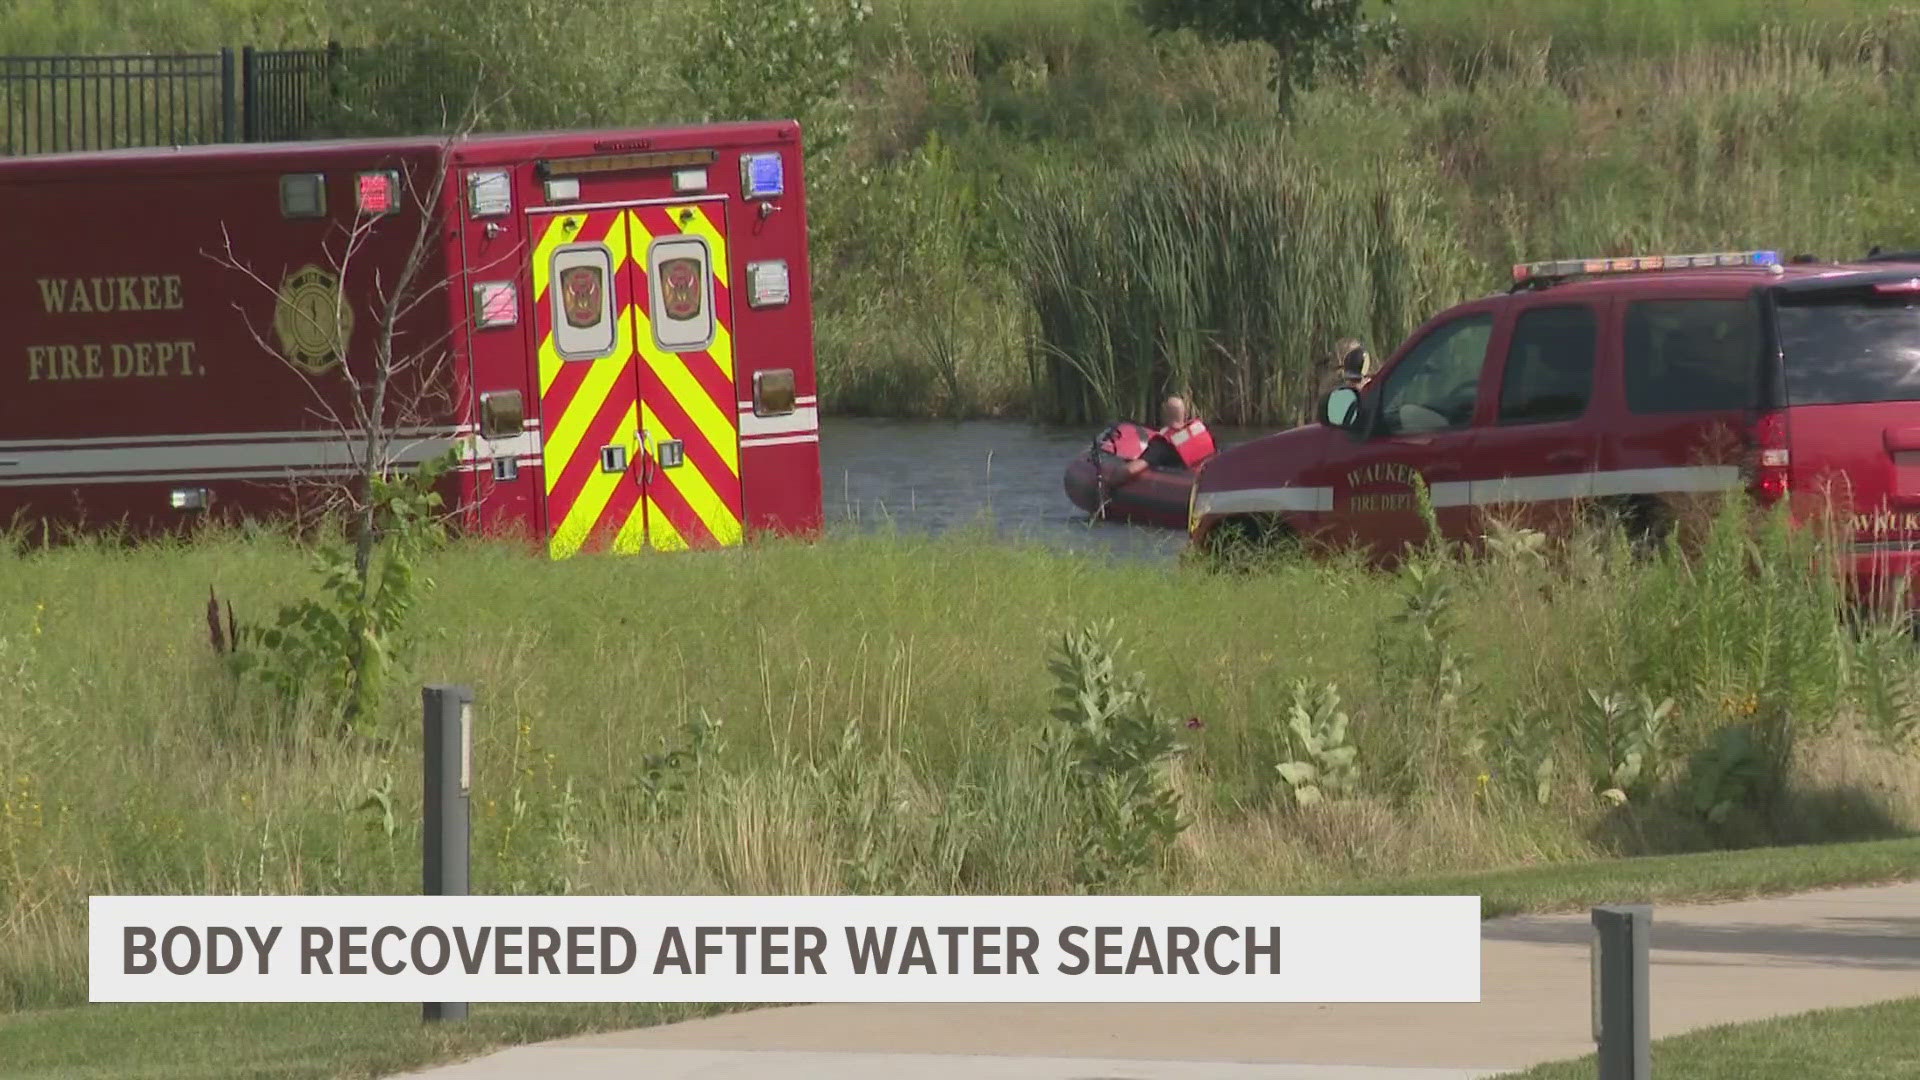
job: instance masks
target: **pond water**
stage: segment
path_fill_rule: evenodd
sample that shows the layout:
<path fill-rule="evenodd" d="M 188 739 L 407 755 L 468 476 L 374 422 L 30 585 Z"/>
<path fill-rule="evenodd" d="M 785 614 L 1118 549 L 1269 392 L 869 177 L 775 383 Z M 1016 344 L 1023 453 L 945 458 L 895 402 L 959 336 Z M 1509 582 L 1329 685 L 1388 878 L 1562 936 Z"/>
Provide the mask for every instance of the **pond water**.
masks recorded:
<path fill-rule="evenodd" d="M 891 521 L 896 527 L 937 533 L 990 520 L 996 530 L 1072 550 L 1151 559 L 1172 559 L 1186 543 L 1183 531 L 1092 521 L 1068 500 L 1061 480 L 1069 459 L 1086 451 L 1095 428 L 1046 426 L 1018 420 L 931 421 L 825 417 L 821 423 L 821 460 L 824 508 L 828 523 L 864 527 Z M 1223 448 L 1266 433 L 1255 429 L 1215 429 L 1216 442 Z"/>

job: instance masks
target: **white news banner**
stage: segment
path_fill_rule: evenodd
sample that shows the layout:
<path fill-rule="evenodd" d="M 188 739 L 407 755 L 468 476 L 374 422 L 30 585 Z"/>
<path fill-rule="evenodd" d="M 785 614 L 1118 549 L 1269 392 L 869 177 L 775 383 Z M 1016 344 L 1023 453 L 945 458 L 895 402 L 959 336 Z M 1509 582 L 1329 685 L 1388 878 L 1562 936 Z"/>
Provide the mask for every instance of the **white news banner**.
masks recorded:
<path fill-rule="evenodd" d="M 1480 903 L 1475 896 L 898 896 L 429 897 L 425 896 L 95 896 L 90 901 L 90 1000 L 96 1002 L 434 1002 L 1476 1002 L 1480 1000 Z"/>

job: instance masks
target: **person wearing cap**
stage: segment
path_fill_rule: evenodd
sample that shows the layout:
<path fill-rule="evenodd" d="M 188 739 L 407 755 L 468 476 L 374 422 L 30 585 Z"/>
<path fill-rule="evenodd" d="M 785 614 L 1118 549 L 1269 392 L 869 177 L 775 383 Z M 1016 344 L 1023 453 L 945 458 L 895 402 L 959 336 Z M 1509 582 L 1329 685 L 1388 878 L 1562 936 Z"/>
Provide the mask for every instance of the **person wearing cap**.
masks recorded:
<path fill-rule="evenodd" d="M 1333 366 L 1340 385 L 1359 391 L 1371 381 L 1374 373 L 1374 361 L 1362 342 L 1350 336 L 1338 342 L 1333 351 Z"/>

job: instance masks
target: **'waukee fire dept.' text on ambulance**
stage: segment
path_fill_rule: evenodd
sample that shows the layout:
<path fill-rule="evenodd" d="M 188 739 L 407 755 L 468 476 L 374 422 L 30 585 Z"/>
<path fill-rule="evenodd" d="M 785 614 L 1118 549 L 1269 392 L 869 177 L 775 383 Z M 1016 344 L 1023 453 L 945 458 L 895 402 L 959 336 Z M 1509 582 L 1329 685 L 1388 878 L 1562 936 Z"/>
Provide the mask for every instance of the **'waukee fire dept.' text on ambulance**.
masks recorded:
<path fill-rule="evenodd" d="M 173 529 L 203 517 L 275 514 L 352 475 L 361 449 L 348 370 L 365 384 L 378 354 L 381 323 L 411 254 L 423 258 L 415 286 L 395 322 L 393 354 L 411 363 L 395 376 L 386 414 L 398 465 L 416 464 L 458 449 L 462 462 L 443 488 L 464 530 L 532 536 L 556 559 L 584 550 L 669 550 L 737 544 L 749 531 L 811 533 L 821 525 L 821 489 L 806 210 L 799 125 L 784 121 L 664 129 L 193 147 L 0 158 L 0 231 L 10 242 L 0 273 L 0 307 L 15 353 L 0 369 L 0 520 L 84 527 L 119 524 L 138 534 Z M 356 227 L 364 239 L 343 259 Z"/>

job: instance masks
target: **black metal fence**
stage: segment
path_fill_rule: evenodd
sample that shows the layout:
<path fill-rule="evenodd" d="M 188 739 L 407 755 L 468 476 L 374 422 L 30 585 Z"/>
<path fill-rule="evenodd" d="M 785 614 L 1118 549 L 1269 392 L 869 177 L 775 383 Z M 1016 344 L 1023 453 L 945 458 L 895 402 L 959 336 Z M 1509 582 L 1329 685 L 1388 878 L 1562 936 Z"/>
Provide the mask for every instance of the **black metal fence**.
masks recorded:
<path fill-rule="evenodd" d="M 0 56 L 0 156 L 135 147 L 242 141 L 281 141 L 384 131 L 428 122 L 411 92 L 401 92 L 402 82 L 438 82 L 431 57 L 404 55 L 394 50 L 350 50 L 331 43 L 324 48 L 301 50 L 224 49 L 208 54 L 95 56 Z"/>
<path fill-rule="evenodd" d="M 162 56 L 0 56 L 0 153 L 15 155 L 86 149 L 233 141 L 238 131 L 238 94 L 234 54 L 230 48 L 217 53 Z"/>
<path fill-rule="evenodd" d="M 327 48 L 314 50 L 259 51 L 247 46 L 242 53 L 242 139 L 246 141 L 279 141 L 311 137 L 324 127 L 336 109 L 341 90 L 339 78 L 345 54 L 338 44 L 330 44 Z"/>

